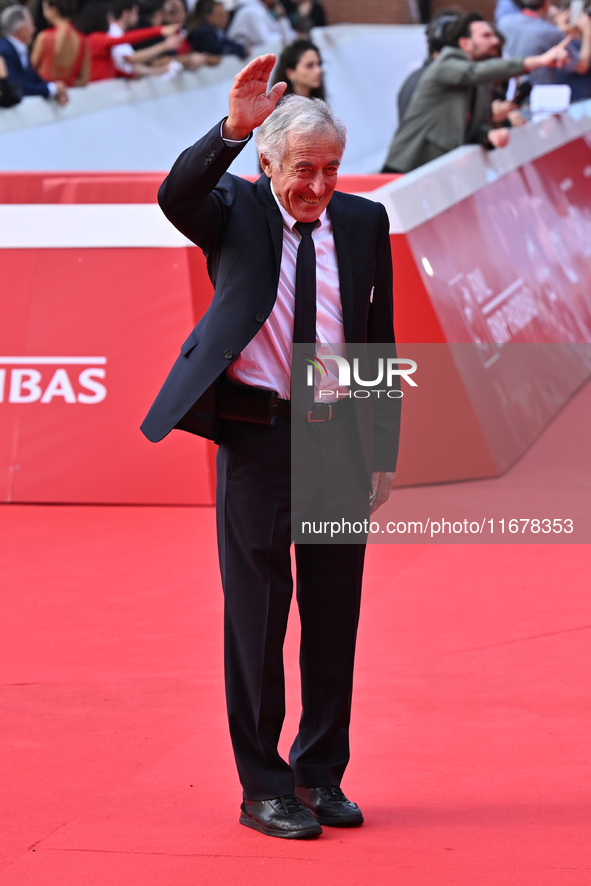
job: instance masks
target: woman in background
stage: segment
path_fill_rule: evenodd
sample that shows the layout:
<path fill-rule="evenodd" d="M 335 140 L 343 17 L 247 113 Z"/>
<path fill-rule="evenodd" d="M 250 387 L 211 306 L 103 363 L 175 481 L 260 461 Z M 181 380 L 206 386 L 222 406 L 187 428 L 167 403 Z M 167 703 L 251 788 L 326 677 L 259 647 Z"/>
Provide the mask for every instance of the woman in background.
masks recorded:
<path fill-rule="evenodd" d="M 70 0 L 44 0 L 42 7 L 43 14 L 50 27 L 37 35 L 31 51 L 31 64 L 44 79 L 50 82 L 63 81 L 68 87 L 85 85 L 89 81 L 90 71 L 90 50 L 83 35 L 75 29 L 70 20 L 73 10 L 70 5 Z"/>
<path fill-rule="evenodd" d="M 311 98 L 326 99 L 323 77 L 322 62 L 319 50 L 309 39 L 298 39 L 285 47 L 279 58 L 273 74 L 273 84 L 281 81 L 287 82 L 288 86 L 285 94 L 293 93 Z"/>

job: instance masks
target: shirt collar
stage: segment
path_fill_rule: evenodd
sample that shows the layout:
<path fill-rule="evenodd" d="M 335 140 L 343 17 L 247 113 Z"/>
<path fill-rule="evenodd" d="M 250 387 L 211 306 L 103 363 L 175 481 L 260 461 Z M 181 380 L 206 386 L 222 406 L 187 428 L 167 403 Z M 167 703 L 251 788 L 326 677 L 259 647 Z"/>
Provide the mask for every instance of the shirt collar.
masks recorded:
<path fill-rule="evenodd" d="M 21 41 L 13 35 L 7 35 L 8 42 L 11 42 L 21 57 L 23 55 L 28 55 L 28 48 L 25 43 Z"/>
<path fill-rule="evenodd" d="M 272 181 L 270 181 L 271 192 L 280 211 L 283 219 L 284 226 L 288 228 L 288 230 L 293 231 L 296 221 L 284 208 L 279 201 L 273 187 Z M 327 223 L 326 212 L 326 208 L 321 214 L 318 219 L 319 223 L 315 230 L 318 230 Z"/>

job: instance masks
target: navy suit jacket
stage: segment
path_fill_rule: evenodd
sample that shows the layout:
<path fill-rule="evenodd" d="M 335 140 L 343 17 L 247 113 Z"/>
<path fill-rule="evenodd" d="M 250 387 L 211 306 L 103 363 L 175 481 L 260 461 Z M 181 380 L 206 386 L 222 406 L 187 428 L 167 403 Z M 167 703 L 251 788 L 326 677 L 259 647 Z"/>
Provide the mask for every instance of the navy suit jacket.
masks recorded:
<path fill-rule="evenodd" d="M 247 57 L 248 53 L 245 47 L 241 44 L 231 40 L 226 36 L 221 36 L 210 24 L 203 23 L 188 34 L 187 38 L 192 47 L 196 51 L 209 53 L 213 55 L 235 55 L 243 59 Z"/>
<path fill-rule="evenodd" d="M 181 347 L 180 354 L 143 423 L 142 432 L 154 443 L 175 427 L 217 440 L 219 431 L 215 405 L 216 388 L 230 362 L 242 351 L 271 313 L 277 294 L 282 251 L 283 221 L 265 174 L 253 183 L 225 172 L 242 147 L 230 148 L 222 141 L 219 124 L 178 158 L 159 191 L 159 204 L 170 221 L 187 237 L 201 247 L 207 258 L 208 273 L 216 290 L 209 309 Z M 354 343 L 393 343 L 392 266 L 388 216 L 382 205 L 357 196 L 334 192 L 328 207 L 336 247 L 345 340 Z M 368 470 L 395 470 L 398 442 L 400 401 L 367 400 L 356 401 L 358 423 L 371 424 L 372 430 L 364 445 Z"/>
<path fill-rule="evenodd" d="M 23 66 L 18 52 L 12 43 L 6 38 L 0 38 L 0 54 L 5 60 L 8 73 L 8 78 L 20 86 L 24 96 L 36 95 L 46 98 L 50 98 L 50 91 L 47 82 L 37 72 L 32 66 L 26 67 Z"/>

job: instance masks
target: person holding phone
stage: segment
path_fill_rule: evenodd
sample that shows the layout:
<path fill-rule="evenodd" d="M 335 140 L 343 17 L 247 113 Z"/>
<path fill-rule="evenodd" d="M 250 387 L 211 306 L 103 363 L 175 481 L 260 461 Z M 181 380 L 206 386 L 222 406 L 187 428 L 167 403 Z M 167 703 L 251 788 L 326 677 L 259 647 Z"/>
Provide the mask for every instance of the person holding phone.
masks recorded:
<path fill-rule="evenodd" d="M 568 17 L 568 24 L 573 35 L 572 44 L 573 51 L 577 53 L 579 61 L 574 70 L 556 71 L 556 83 L 568 85 L 571 90 L 571 104 L 591 98 L 591 17 L 585 12 L 582 0 L 573 0 L 565 13 L 559 13 L 558 19 Z"/>
<path fill-rule="evenodd" d="M 550 0 L 524 0 L 521 11 L 501 18 L 499 28 L 506 39 L 504 54 L 508 57 L 522 57 L 542 54 L 563 42 L 566 37 L 571 37 L 568 47 L 568 58 L 562 66 L 563 71 L 585 74 L 588 70 L 591 58 L 591 31 L 589 17 L 583 14 L 578 17 L 575 31 L 569 21 L 570 11 L 557 14 L 553 23 L 547 19 L 552 4 Z M 533 85 L 546 85 L 561 82 L 554 68 L 545 66 L 530 73 L 527 77 Z M 572 39 L 575 33 L 582 37 L 578 46 Z"/>

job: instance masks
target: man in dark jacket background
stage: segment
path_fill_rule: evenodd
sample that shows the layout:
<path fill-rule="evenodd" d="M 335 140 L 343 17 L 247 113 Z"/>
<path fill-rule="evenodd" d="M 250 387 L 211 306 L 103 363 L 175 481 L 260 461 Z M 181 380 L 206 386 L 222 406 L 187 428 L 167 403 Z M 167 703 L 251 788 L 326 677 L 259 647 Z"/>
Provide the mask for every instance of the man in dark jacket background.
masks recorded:
<path fill-rule="evenodd" d="M 0 28 L 4 36 L 0 40 L 0 54 L 4 59 L 10 81 L 18 85 L 24 96 L 40 96 L 47 99 L 54 99 L 61 107 L 69 101 L 67 86 L 59 80 L 54 83 L 44 80 L 31 65 L 29 58 L 29 51 L 35 32 L 35 27 L 31 14 L 27 8 L 19 5 L 6 7 L 0 16 Z"/>

